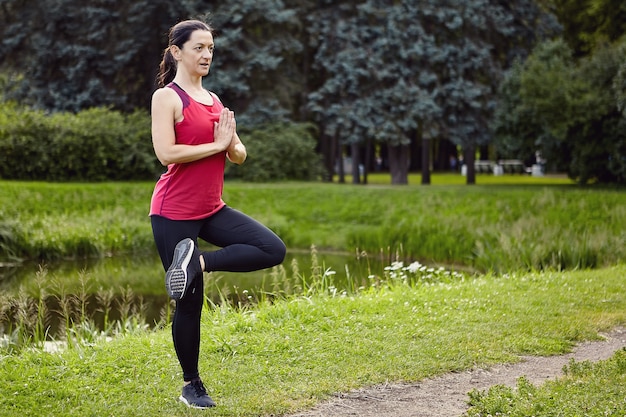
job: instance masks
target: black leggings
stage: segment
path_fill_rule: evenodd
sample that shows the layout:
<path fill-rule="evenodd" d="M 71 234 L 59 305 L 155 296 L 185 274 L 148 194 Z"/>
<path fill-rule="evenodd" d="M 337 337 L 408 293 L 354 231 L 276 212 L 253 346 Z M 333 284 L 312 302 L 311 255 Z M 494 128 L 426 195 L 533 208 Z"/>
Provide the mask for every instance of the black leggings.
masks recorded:
<path fill-rule="evenodd" d="M 197 245 L 197 237 L 222 249 L 202 253 L 205 263 L 205 271 L 247 272 L 272 267 L 283 262 L 286 252 L 285 245 L 279 237 L 262 224 L 235 209 L 226 206 L 209 218 L 198 220 L 171 220 L 155 215 L 151 216 L 152 227 L 156 245 L 165 271 L 170 266 L 176 244 L 184 238 L 192 238 Z M 175 350 L 183 372 L 183 379 L 187 381 L 199 377 L 198 364 L 200 341 L 200 319 L 204 298 L 203 279 L 194 279 L 186 293 L 184 298 L 176 302 L 176 307 L 172 323 L 172 333 Z"/>

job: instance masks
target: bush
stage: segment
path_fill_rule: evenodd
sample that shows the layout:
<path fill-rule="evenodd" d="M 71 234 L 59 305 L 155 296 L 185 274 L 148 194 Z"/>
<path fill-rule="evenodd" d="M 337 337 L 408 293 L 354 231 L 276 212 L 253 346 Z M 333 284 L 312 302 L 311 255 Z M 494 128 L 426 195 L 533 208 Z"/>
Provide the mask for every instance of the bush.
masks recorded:
<path fill-rule="evenodd" d="M 239 128 L 239 134 L 247 149 L 248 157 L 245 163 L 238 168 L 229 163 L 226 173 L 228 177 L 257 182 L 281 180 L 315 180 L 321 176 L 323 169 L 320 156 L 315 152 L 316 142 L 313 136 L 313 126 L 308 124 L 300 124 L 276 123 L 252 129 Z"/>
<path fill-rule="evenodd" d="M 7 179 L 57 181 L 70 181 L 140 180 L 155 178 L 162 169 L 154 155 L 151 139 L 149 115 L 144 111 L 136 111 L 130 114 L 125 114 L 105 108 L 93 108 L 76 113 L 57 113 L 48 115 L 41 111 L 20 107 L 12 103 L 1 103 L 0 108 L 0 177 Z"/>
<path fill-rule="evenodd" d="M 21 180 L 68 181 L 144 180 L 156 178 L 163 170 L 154 153 L 151 140 L 150 116 L 144 110 L 126 114 L 105 108 L 92 108 L 75 114 L 66 112 L 49 114 L 10 103 L 0 103 L 0 178 Z M 239 168 L 229 164 L 226 171 L 228 177 L 257 182 L 288 179 L 301 180 L 318 179 L 322 172 L 321 159 L 315 151 L 316 142 L 313 136 L 313 126 L 306 124 L 277 123 L 254 129 L 239 128 L 239 132 L 248 150 L 248 160 Z"/>

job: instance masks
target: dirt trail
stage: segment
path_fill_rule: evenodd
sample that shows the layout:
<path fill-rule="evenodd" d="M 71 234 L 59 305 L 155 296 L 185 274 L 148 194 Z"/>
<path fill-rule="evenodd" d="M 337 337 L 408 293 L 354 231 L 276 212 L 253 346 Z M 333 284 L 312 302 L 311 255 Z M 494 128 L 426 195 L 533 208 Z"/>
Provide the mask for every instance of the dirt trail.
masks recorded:
<path fill-rule="evenodd" d="M 515 386 L 517 378 L 524 376 L 533 384 L 540 384 L 548 379 L 561 375 L 563 367 L 573 358 L 577 361 L 596 361 L 608 359 L 618 350 L 626 347 L 626 328 L 618 328 L 607 334 L 603 334 L 606 340 L 581 343 L 570 354 L 547 357 L 523 357 L 523 361 L 515 364 L 500 365 L 487 369 L 477 369 L 465 372 L 453 373 L 411 384 L 389 384 L 343 393 L 325 402 L 321 403 L 311 410 L 285 417 L 379 417 L 383 416 L 396 417 L 459 417 L 467 410 L 468 392 L 474 389 L 485 390 L 496 384 Z"/>

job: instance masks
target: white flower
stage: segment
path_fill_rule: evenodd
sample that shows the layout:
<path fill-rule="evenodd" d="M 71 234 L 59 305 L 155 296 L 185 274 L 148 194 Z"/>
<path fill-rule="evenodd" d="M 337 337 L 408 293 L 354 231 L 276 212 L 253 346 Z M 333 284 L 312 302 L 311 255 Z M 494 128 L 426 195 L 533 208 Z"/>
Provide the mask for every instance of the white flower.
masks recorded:
<path fill-rule="evenodd" d="M 405 269 L 412 273 L 415 274 L 422 266 L 418 261 L 412 263 Z"/>

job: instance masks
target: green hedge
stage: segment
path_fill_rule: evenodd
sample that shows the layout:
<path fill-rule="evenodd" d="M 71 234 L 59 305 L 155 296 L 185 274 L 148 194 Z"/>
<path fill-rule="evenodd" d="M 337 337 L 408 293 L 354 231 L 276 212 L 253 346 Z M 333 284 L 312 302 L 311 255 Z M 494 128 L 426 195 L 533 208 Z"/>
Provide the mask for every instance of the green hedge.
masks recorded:
<path fill-rule="evenodd" d="M 0 103 L 0 179 L 54 181 L 85 181 L 140 180 L 155 179 L 164 169 L 155 157 L 151 140 L 150 116 L 145 110 L 127 114 L 105 108 L 94 108 L 75 113 L 58 113 L 50 114 L 9 103 Z M 275 124 L 261 127 L 255 130 L 240 128 L 240 135 L 248 148 L 249 159 L 240 167 L 229 166 L 226 171 L 228 176 L 249 181 L 265 181 L 289 179 L 307 180 L 319 178 L 322 169 L 320 159 L 315 150 L 316 143 L 311 126 L 302 124 Z"/>
<path fill-rule="evenodd" d="M 104 108 L 93 108 L 76 113 L 56 113 L 49 115 L 44 112 L 21 107 L 11 103 L 1 103 L 0 108 L 0 177 L 8 179 L 58 181 L 93 181 L 146 179 L 155 178 L 162 169 L 155 157 L 152 147 L 149 115 L 144 110 L 126 114 Z"/>
<path fill-rule="evenodd" d="M 239 128 L 239 135 L 246 146 L 248 157 L 245 163 L 240 166 L 228 165 L 226 175 L 231 178 L 239 178 L 245 181 L 254 182 L 262 182 L 280 180 L 315 180 L 321 178 L 323 170 L 321 158 L 316 152 L 316 141 L 314 137 L 314 129 L 312 125 L 302 123 L 298 124 L 276 123 L 252 129 Z"/>

